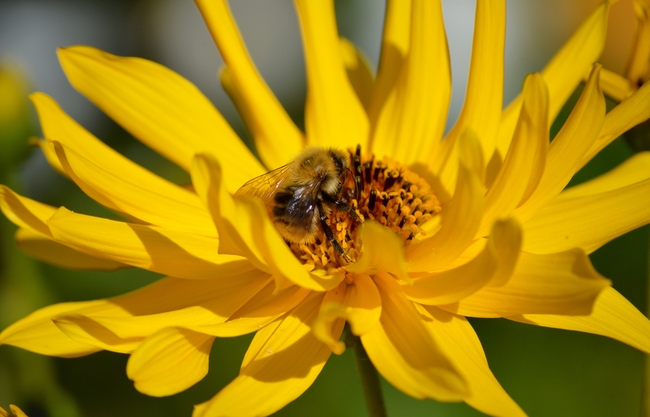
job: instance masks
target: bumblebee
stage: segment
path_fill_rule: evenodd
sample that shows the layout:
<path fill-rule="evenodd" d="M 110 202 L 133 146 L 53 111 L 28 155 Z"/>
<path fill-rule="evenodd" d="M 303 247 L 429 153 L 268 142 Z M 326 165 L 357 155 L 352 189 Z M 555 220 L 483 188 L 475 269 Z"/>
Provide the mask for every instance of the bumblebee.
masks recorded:
<path fill-rule="evenodd" d="M 336 239 L 333 231 L 328 222 L 328 216 L 334 207 L 340 211 L 349 213 L 352 218 L 360 222 L 360 218 L 344 196 L 343 189 L 350 172 L 347 155 L 340 150 L 314 147 L 306 149 L 290 163 L 253 179 L 243 185 L 235 194 L 259 197 L 265 204 L 270 217 L 277 230 L 286 241 L 292 243 L 313 243 L 320 228 L 332 246 L 348 263 L 352 261 Z M 355 195 L 358 200 L 358 186 Z"/>

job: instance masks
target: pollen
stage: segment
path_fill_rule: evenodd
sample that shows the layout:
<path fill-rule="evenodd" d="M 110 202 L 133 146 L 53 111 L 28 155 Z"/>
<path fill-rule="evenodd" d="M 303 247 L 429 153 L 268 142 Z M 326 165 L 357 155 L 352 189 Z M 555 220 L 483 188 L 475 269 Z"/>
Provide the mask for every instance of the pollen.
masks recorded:
<path fill-rule="evenodd" d="M 406 246 L 422 232 L 421 226 L 442 211 L 442 206 L 426 181 L 401 163 L 390 158 L 378 159 L 373 155 L 363 155 L 358 145 L 356 150 L 349 150 L 350 170 L 343 185 L 341 200 L 354 210 L 356 216 L 345 210 L 340 210 L 334 205 L 327 219 L 337 241 L 351 260 L 355 262 L 363 252 L 363 243 L 360 238 L 360 231 L 363 221 L 375 221 L 392 230 L 400 237 Z M 290 246 L 295 255 L 302 261 L 309 270 L 320 269 L 332 273 L 338 268 L 349 264 L 326 237 L 324 231 L 320 230 L 312 243 L 292 243 Z"/>

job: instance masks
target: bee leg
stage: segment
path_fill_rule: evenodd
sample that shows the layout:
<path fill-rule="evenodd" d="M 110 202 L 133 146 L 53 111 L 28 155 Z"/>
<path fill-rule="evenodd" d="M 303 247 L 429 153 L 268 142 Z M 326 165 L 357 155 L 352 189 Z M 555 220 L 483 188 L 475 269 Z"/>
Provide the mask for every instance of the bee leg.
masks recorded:
<path fill-rule="evenodd" d="M 352 206 L 343 200 L 339 199 L 335 196 L 330 195 L 322 192 L 322 199 L 326 201 L 327 203 L 335 205 L 339 211 L 347 213 L 357 222 L 361 223 L 362 221 Z"/>
<path fill-rule="evenodd" d="M 361 160 L 361 147 L 358 143 L 355 154 L 353 158 L 354 173 L 353 173 L 355 185 L 355 198 L 358 202 L 361 196 L 363 185 L 363 176 Z"/>
<path fill-rule="evenodd" d="M 327 216 L 324 212 L 321 201 L 317 201 L 317 206 L 319 213 L 319 218 L 321 226 L 328 240 L 334 248 L 349 264 L 353 261 L 347 254 L 340 244 L 336 239 L 333 231 L 327 222 Z"/>

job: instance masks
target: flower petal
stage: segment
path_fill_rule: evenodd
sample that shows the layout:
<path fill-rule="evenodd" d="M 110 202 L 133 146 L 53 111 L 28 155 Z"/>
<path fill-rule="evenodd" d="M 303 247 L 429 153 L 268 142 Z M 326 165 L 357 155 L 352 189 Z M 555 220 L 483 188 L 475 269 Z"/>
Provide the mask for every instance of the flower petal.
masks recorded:
<path fill-rule="evenodd" d="M 343 316 L 350 325 L 352 333 L 358 336 L 366 333 L 372 329 L 379 321 L 382 309 L 380 296 L 376 286 L 368 274 L 355 274 L 351 284 L 341 283 L 337 289 L 329 291 L 326 295 L 323 301 L 323 306 L 329 303 L 336 303 L 340 305 L 344 312 Z"/>
<path fill-rule="evenodd" d="M 346 346 L 344 342 L 339 340 L 341 334 L 335 334 L 334 330 L 340 327 L 341 323 L 345 323 L 346 313 L 345 308 L 337 302 L 324 302 L 321 306 L 318 316 L 312 326 L 312 330 L 314 337 L 329 347 L 334 354 L 341 355 L 345 350 Z"/>
<path fill-rule="evenodd" d="M 290 311 L 303 301 L 312 291 L 293 285 L 288 288 L 278 291 L 274 282 L 269 282 L 265 287 L 254 295 L 224 322 L 215 324 L 182 324 L 182 327 L 216 337 L 233 337 L 255 332 L 268 325 L 279 317 Z"/>
<path fill-rule="evenodd" d="M 223 274 L 234 275 L 251 270 L 253 266 L 245 259 L 238 256 L 218 254 L 216 250 L 220 244 L 216 238 L 185 233 L 165 228 L 121 222 L 73 213 L 62 207 L 47 222 L 55 240 L 76 247 L 82 248 L 88 253 L 144 269 L 180 278 L 211 279 Z"/>
<path fill-rule="evenodd" d="M 589 315 L 581 316 L 526 314 L 518 316 L 511 316 L 506 318 L 524 323 L 547 327 L 571 330 L 601 335 L 620 341 L 644 352 L 650 355 L 650 321 L 640 312 L 624 297 L 613 288 L 607 287 L 601 293 L 594 305 L 594 309 Z"/>
<path fill-rule="evenodd" d="M 93 308 L 78 309 L 74 311 L 63 313 L 53 318 L 58 328 L 71 338 L 77 341 L 115 352 L 129 353 L 136 349 L 144 339 L 157 331 L 166 327 L 179 327 L 214 336 L 212 327 L 225 322 L 272 280 L 268 275 L 255 270 L 248 273 L 232 276 L 225 276 L 210 280 L 200 280 L 164 279 L 133 293 L 107 300 Z M 238 335 L 257 330 L 258 327 L 235 328 L 231 325 L 226 331 L 231 335 Z"/>
<path fill-rule="evenodd" d="M 602 2 L 596 10 L 591 14 L 544 68 L 542 74 L 547 85 L 549 94 L 549 107 L 548 128 L 575 89 L 588 71 L 601 54 L 606 40 L 608 14 L 610 6 L 617 0 L 608 0 Z M 505 155 L 509 146 L 517 122 L 517 118 L 523 99 L 519 96 L 509 104 L 502 116 L 497 144 L 500 155 Z"/>
<path fill-rule="evenodd" d="M 229 415 L 248 416 L 268 415 L 278 410 L 301 395 L 313 382 L 331 354 L 331 350 L 311 334 L 310 324 L 315 318 L 323 296 L 310 296 L 283 319 L 261 330 L 257 333 L 246 354 L 240 375 L 210 400 L 195 407 L 193 417 L 205 417 Z M 340 325 L 338 330 L 339 336 L 344 326 Z"/>
<path fill-rule="evenodd" d="M 352 333 L 358 336 L 362 335 L 372 330 L 379 322 L 382 310 L 381 303 L 381 298 L 376 286 L 371 278 L 365 274 L 357 274 L 354 278 L 353 285 L 349 287 L 344 304 L 346 308 L 346 316 L 351 329 Z"/>
<path fill-rule="evenodd" d="M 643 0 L 637 0 L 633 2 L 636 19 L 636 32 L 635 43 L 630 58 L 627 69 L 626 77 L 634 83 L 640 84 L 644 82 L 648 79 L 648 75 L 650 59 L 650 3 Z"/>
<path fill-rule="evenodd" d="M 447 356 L 454 364 L 467 382 L 470 394 L 464 401 L 474 408 L 488 415 L 497 416 L 517 416 L 522 417 L 526 415 L 501 386 L 489 368 L 486 357 L 480 342 L 470 323 L 464 317 L 451 314 L 434 307 L 423 307 L 416 304 L 416 308 L 425 318 L 424 323 L 436 337 L 437 341 Z"/>
<path fill-rule="evenodd" d="M 543 174 L 538 186 L 528 200 L 515 210 L 515 216 L 523 222 L 531 217 L 562 191 L 572 178 L 583 156 L 595 141 L 602 127 L 605 115 L 605 100 L 599 86 L 600 65 L 595 64 L 588 81 L 576 105 L 563 126 L 549 146 Z"/>
<path fill-rule="evenodd" d="M 93 301 L 55 304 L 40 309 L 9 326 L 0 333 L 0 345 L 12 345 L 33 352 L 45 355 L 71 358 L 83 356 L 102 350 L 94 346 L 73 340 L 60 331 L 50 319 L 58 314 L 100 304 L 104 301 L 99 301 Z"/>
<path fill-rule="evenodd" d="M 630 81 L 618 74 L 605 68 L 601 69 L 601 87 L 605 95 L 610 97 L 620 104 L 622 102 L 633 94 L 636 89 Z"/>
<path fill-rule="evenodd" d="M 590 263 L 588 258 L 579 248 L 563 252 L 543 255 L 522 252 L 514 272 L 509 281 L 503 286 L 487 286 L 457 303 L 438 306 L 448 311 L 460 315 L 476 317 L 501 317 L 519 314 L 547 314 L 580 315 L 589 314 L 599 294 L 610 285 L 610 281 L 599 275 Z"/>
<path fill-rule="evenodd" d="M 344 149 L 351 148 L 367 140 L 369 129 L 368 116 L 356 95 L 347 76 L 341 53 L 335 18 L 333 0 L 314 1 L 306 0 L 294 0 L 300 19 L 306 64 L 308 85 L 308 93 L 305 116 L 308 144 L 320 146 L 331 146 Z"/>
<path fill-rule="evenodd" d="M 263 173 L 262 166 L 239 139 L 223 118 L 202 93 L 192 84 L 172 71 L 162 66 L 140 58 L 124 58 L 115 56 L 94 48 L 77 46 L 58 50 L 61 64 L 70 81 L 77 89 L 138 139 L 187 170 L 190 166 L 193 155 L 199 152 L 207 152 L 220 159 L 228 175 L 228 188 L 233 192 L 249 179 Z"/>
<path fill-rule="evenodd" d="M 177 201 L 198 202 L 195 194 L 154 174 L 120 154 L 99 140 L 65 113 L 52 98 L 42 93 L 34 93 L 30 97 L 37 111 L 45 139 L 61 142 L 95 165 L 110 173 L 132 181 L 136 181 L 140 186 L 167 196 Z M 67 175 L 61 166 L 54 150 L 46 141 L 39 141 L 39 145 L 52 166 L 64 175 Z"/>
<path fill-rule="evenodd" d="M 20 408 L 15 405 L 11 404 L 10 407 L 11 413 L 8 412 L 1 407 L 0 408 L 0 417 L 28 417 Z"/>
<path fill-rule="evenodd" d="M 266 166 L 271 169 L 286 164 L 288 159 L 299 153 L 302 148 L 304 139 L 302 133 L 295 125 L 257 70 L 248 52 L 229 8 L 226 0 L 211 1 L 195 0 L 226 65 L 225 69 L 221 74 L 222 83 L 235 104 L 254 137 L 256 147 Z"/>
<path fill-rule="evenodd" d="M 484 189 L 477 176 L 461 163 L 459 168 L 456 186 L 453 196 L 448 205 L 441 213 L 441 228 L 436 234 L 419 242 L 415 242 L 406 248 L 407 266 L 409 272 L 432 272 L 445 267 L 457 258 L 470 244 L 474 240 L 482 219 L 484 202 Z"/>
<path fill-rule="evenodd" d="M 581 163 L 578 168 L 579 169 L 592 159 L 594 156 L 608 145 L 615 139 L 633 127 L 649 119 L 650 117 L 650 83 L 646 83 L 629 97 L 613 109 L 606 115 L 602 130 L 598 138 L 583 158 Z"/>
<path fill-rule="evenodd" d="M 503 100 L 506 7 L 505 0 L 497 1 L 477 1 L 475 23 L 468 83 L 463 108 L 455 125 L 445 140 L 455 140 L 465 129 L 469 128 L 478 135 L 482 146 L 484 158 L 488 161 L 494 151 L 499 125 L 499 118 L 502 112 Z"/>
<path fill-rule="evenodd" d="M 478 236 L 484 236 L 496 218 L 508 217 L 518 205 L 529 197 L 539 183 L 542 175 L 546 159 L 546 152 L 549 141 L 548 122 L 548 93 L 544 80 L 540 74 L 535 73 L 528 76 L 524 84 L 523 95 L 523 104 L 512 142 L 499 173 L 487 193 L 485 199 L 485 214 Z"/>
<path fill-rule="evenodd" d="M 258 292 L 234 313 L 230 316 L 229 320 L 241 322 L 247 319 L 265 316 L 275 316 L 286 313 L 291 310 L 304 300 L 311 291 L 297 286 L 291 286 L 283 290 L 277 291 L 273 283 L 269 283 L 263 289 Z"/>
<path fill-rule="evenodd" d="M 21 228 L 16 231 L 15 237 L 17 245 L 22 251 L 39 260 L 62 268 L 77 270 L 96 270 L 111 271 L 127 267 L 127 265 L 114 261 L 86 254 L 73 249 L 60 243 L 53 241 L 52 238 L 41 234 L 30 229 Z"/>
<path fill-rule="evenodd" d="M 246 197 L 234 198 L 222 184 L 223 177 L 219 163 L 207 155 L 197 155 L 192 171 L 193 182 L 198 194 L 204 201 L 212 215 L 220 235 L 219 253 L 228 253 L 244 256 L 259 269 L 281 276 L 305 288 L 321 291 L 336 287 L 343 278 L 320 277 L 309 273 L 291 252 L 269 219 L 266 209 L 259 199 Z"/>
<path fill-rule="evenodd" d="M 346 270 L 357 274 L 363 274 L 372 275 L 378 272 L 383 272 L 392 274 L 397 278 L 403 281 L 410 281 L 406 269 L 406 264 L 404 256 L 404 248 L 402 240 L 391 230 L 374 221 L 367 221 L 363 223 L 360 234 L 363 245 L 363 252 L 361 256 L 357 261 L 345 267 Z"/>
<path fill-rule="evenodd" d="M 430 156 L 434 154 L 445 127 L 451 91 L 451 78 L 447 45 L 440 1 L 416 0 L 412 2 L 410 33 L 410 47 L 396 82 L 381 110 L 374 131 L 372 141 L 372 152 L 381 157 L 389 155 L 407 165 L 420 163 L 426 166 L 430 161 Z M 408 137 L 408 141 L 400 140 Z"/>
<path fill-rule="evenodd" d="M 387 0 L 386 11 L 378 70 L 373 95 L 368 112 L 372 127 L 376 125 L 377 118 L 398 77 L 409 48 L 410 38 L 411 12 L 411 0 Z"/>
<path fill-rule="evenodd" d="M 650 193 L 650 177 L 641 181 L 615 189 L 582 196 L 561 195 L 544 208 L 533 218 L 523 224 L 525 235 L 524 250 L 536 253 L 549 253 L 578 247 L 589 254 L 613 239 L 650 222 L 650 205 L 647 198 Z"/>
<path fill-rule="evenodd" d="M 166 195 L 142 186 L 135 178 L 130 180 L 103 169 L 93 163 L 62 143 L 52 142 L 61 165 L 69 177 L 87 194 L 98 202 L 110 208 L 151 224 L 195 234 L 217 237 L 216 230 L 209 214 L 195 195 L 191 198 L 177 200 Z"/>
<path fill-rule="evenodd" d="M 456 268 L 415 279 L 411 285 L 403 284 L 403 290 L 407 297 L 413 301 L 428 305 L 447 304 L 456 302 L 474 293 L 492 281 L 496 285 L 504 285 L 512 274 L 518 259 L 522 239 L 520 225 L 515 221 L 511 219 L 506 221 L 496 221 L 487 243 L 482 252 L 469 262 Z"/>
<path fill-rule="evenodd" d="M 19 195 L 4 185 L 0 185 L 0 208 L 9 220 L 21 228 L 29 229 L 48 237 L 52 236 L 46 222 L 57 210 L 56 208 Z"/>
<path fill-rule="evenodd" d="M 643 181 L 650 178 L 650 152 L 638 152 L 613 169 L 595 178 L 564 190 L 558 197 L 558 200 L 587 196 L 617 189 Z"/>
<path fill-rule="evenodd" d="M 374 75 L 367 58 L 354 44 L 345 38 L 341 38 L 340 41 L 341 56 L 346 69 L 348 78 L 359 100 L 367 113 L 372 98 L 374 86 Z M 361 139 L 360 144 L 363 150 L 367 147 L 367 142 Z"/>
<path fill-rule="evenodd" d="M 406 299 L 399 286 L 392 277 L 385 274 L 377 274 L 374 278 L 382 298 L 382 315 L 378 326 L 374 326 L 371 331 L 361 336 L 361 340 L 370 359 L 381 375 L 393 385 L 405 393 L 417 399 L 430 398 L 440 401 L 460 401 L 468 396 L 467 387 L 462 377 L 447 358 L 439 345 L 425 325 L 420 314 L 410 301 Z"/>
<path fill-rule="evenodd" d="M 190 387 L 203 378 L 208 373 L 209 356 L 214 337 L 176 327 L 167 327 L 156 332 L 143 341 L 130 356 L 127 365 L 127 376 L 134 381 L 135 388 L 142 393 L 152 396 L 159 397 L 176 394 Z"/>

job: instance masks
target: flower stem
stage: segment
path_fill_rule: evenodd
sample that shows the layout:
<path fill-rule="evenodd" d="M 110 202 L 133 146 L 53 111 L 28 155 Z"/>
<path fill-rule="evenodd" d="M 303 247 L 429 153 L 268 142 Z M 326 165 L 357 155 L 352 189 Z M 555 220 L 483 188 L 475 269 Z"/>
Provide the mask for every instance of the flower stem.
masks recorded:
<path fill-rule="evenodd" d="M 386 417 L 387 415 L 380 384 L 378 372 L 370 360 L 358 336 L 353 335 L 348 329 L 346 337 L 346 346 L 354 348 L 356 362 L 360 377 L 366 403 L 368 410 L 369 417 Z"/>

